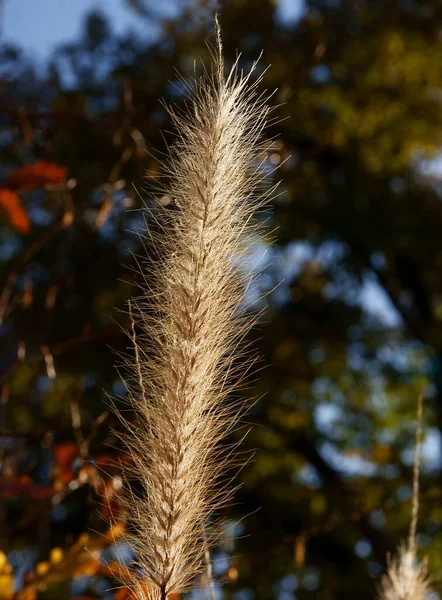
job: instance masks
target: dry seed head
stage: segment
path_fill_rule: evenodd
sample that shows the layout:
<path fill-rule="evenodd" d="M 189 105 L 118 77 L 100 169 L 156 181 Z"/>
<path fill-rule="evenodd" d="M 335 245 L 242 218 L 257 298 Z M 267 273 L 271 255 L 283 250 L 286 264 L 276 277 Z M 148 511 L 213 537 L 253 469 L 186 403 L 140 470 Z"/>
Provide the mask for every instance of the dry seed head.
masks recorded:
<path fill-rule="evenodd" d="M 381 578 L 379 589 L 379 600 L 424 600 L 428 596 L 430 581 L 426 561 L 419 562 L 416 556 L 417 543 L 416 534 L 419 505 L 419 486 L 420 456 L 422 439 L 423 398 L 421 394 L 418 399 L 416 423 L 415 455 L 413 473 L 412 509 L 408 540 L 406 544 L 402 544 L 399 548 L 395 558 L 388 557 L 387 571 Z"/>
<path fill-rule="evenodd" d="M 244 271 L 238 268 L 238 258 L 244 250 L 244 236 L 251 231 L 250 217 L 265 200 L 261 195 L 262 170 L 259 159 L 262 150 L 261 139 L 269 109 L 250 77 L 238 71 L 237 66 L 225 78 L 219 29 L 214 71 L 193 83 L 191 103 L 185 115 L 170 113 L 179 137 L 171 148 L 167 170 L 169 183 L 162 193 L 172 208 L 158 208 L 163 220 L 157 222 L 159 233 L 155 239 L 159 257 L 153 266 L 152 285 L 130 304 L 130 314 L 133 325 L 131 336 L 135 349 L 135 362 L 127 365 L 130 403 L 137 417 L 136 423 L 124 434 L 123 439 L 134 462 L 134 474 L 142 482 L 143 494 L 129 496 L 128 503 L 132 534 L 129 539 L 145 577 L 144 585 L 132 581 L 133 591 L 139 600 L 165 600 L 170 594 L 184 591 L 203 567 L 212 512 L 224 504 L 231 494 L 231 482 L 219 485 L 232 448 L 222 450 L 222 441 L 237 423 L 244 405 L 227 398 L 240 378 L 235 361 L 242 338 L 251 324 L 239 311 L 246 287 Z"/>
<path fill-rule="evenodd" d="M 388 560 L 388 568 L 381 580 L 379 592 L 379 598 L 382 600 L 425 600 L 429 590 L 429 577 L 426 562 L 418 562 L 414 551 L 404 544 L 399 549 L 398 554 L 395 558 Z"/>

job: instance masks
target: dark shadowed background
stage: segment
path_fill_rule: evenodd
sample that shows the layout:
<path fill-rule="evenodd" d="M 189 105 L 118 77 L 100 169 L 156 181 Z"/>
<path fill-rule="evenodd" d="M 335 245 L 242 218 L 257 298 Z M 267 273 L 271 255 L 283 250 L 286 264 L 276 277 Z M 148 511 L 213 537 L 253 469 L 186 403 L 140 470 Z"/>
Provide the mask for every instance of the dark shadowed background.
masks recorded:
<path fill-rule="evenodd" d="M 245 392 L 260 399 L 250 413 L 253 428 L 243 447 L 254 456 L 241 473 L 236 503 L 225 510 L 225 538 L 213 554 L 218 598 L 240 600 L 364 600 L 375 597 L 375 583 L 385 566 L 386 556 L 408 533 L 416 404 L 419 393 L 425 397 L 420 532 L 420 551 L 428 557 L 436 591 L 441 586 L 442 550 L 442 197 L 442 6 L 438 0 L 281 0 L 223 0 L 220 15 L 228 64 L 240 53 L 244 69 L 263 51 L 260 69 L 271 63 L 262 87 L 276 92 L 272 98 L 280 122 L 268 128 L 274 142 L 268 158 L 282 184 L 267 214 L 267 232 L 256 243 L 256 258 L 264 268 L 254 306 L 266 308 L 259 327 L 251 333 L 263 365 Z M 133 253 L 149 253 L 149 242 L 140 240 L 144 220 L 139 211 L 160 173 L 165 140 L 171 140 L 167 115 L 159 99 L 180 105 L 187 94 L 175 70 L 188 77 L 211 59 L 204 41 L 212 34 L 215 3 L 205 0 L 101 0 L 5 0 L 1 3 L 0 72 L 0 549 L 0 600 L 132 599 L 129 590 L 117 587 L 118 560 L 131 561 L 130 551 L 118 541 L 125 524 L 120 508 L 122 452 L 111 432 L 118 424 L 109 411 L 111 396 L 123 404 L 125 389 L 115 368 L 118 353 L 132 352 L 122 329 L 128 325 L 125 302 L 138 288 Z M 194 600 L 208 598 L 205 590 L 189 594 Z"/>

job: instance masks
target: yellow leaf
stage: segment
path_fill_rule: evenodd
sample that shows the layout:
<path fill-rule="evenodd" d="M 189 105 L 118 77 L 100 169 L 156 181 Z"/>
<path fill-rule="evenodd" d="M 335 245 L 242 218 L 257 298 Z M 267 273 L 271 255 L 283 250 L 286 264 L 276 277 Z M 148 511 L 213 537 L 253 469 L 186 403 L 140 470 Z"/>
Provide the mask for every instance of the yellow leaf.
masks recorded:
<path fill-rule="evenodd" d="M 6 555 L 0 550 L 0 600 L 11 600 L 13 596 L 14 592 L 14 580 L 12 568 L 7 559 Z"/>
<path fill-rule="evenodd" d="M 56 547 L 51 550 L 49 558 L 51 564 L 55 565 L 60 563 L 62 561 L 63 557 L 63 552 L 61 548 Z"/>
<path fill-rule="evenodd" d="M 41 562 L 36 565 L 35 571 L 37 575 L 42 576 L 40 575 L 45 575 L 49 570 L 50 569 L 50 565 L 49 562 L 45 561 L 46 562 Z"/>

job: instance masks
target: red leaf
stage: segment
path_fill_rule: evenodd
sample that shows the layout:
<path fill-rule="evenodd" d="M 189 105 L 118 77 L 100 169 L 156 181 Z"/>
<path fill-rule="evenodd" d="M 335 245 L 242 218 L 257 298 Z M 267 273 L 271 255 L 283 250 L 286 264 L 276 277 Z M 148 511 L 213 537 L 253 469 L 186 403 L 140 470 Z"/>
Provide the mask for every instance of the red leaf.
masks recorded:
<path fill-rule="evenodd" d="M 39 486 L 13 479 L 3 480 L 0 479 L 0 492 L 6 497 L 16 497 L 22 495 L 26 496 L 26 497 L 39 500 L 53 496 L 57 492 L 50 486 Z"/>
<path fill-rule="evenodd" d="M 79 456 L 79 449 L 77 444 L 73 442 L 69 442 L 59 445 L 55 450 L 55 461 L 57 465 L 61 471 L 66 471 L 71 469 L 72 462 Z"/>
<path fill-rule="evenodd" d="M 55 447 L 55 459 L 56 467 L 54 471 L 56 482 L 54 485 L 58 488 L 70 482 L 75 476 L 73 468 L 73 462 L 79 455 L 79 449 L 77 444 L 73 442 L 68 442 Z"/>
<path fill-rule="evenodd" d="M 21 191 L 42 188 L 49 184 L 56 185 L 61 183 L 66 178 L 67 169 L 55 163 L 44 160 L 40 160 L 35 163 L 18 168 L 9 175 L 6 181 L 7 186 L 13 189 L 17 189 Z"/>
<path fill-rule="evenodd" d="M 30 227 L 30 220 L 21 203 L 19 196 L 14 192 L 8 189 L 0 188 L 0 207 L 6 214 L 13 227 L 19 232 L 23 234 L 29 233 Z"/>

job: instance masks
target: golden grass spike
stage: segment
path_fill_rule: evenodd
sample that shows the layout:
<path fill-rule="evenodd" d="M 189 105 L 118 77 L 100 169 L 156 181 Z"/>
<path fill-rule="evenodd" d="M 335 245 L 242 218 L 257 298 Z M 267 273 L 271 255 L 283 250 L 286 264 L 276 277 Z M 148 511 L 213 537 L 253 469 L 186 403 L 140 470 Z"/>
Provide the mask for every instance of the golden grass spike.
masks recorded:
<path fill-rule="evenodd" d="M 430 581 L 426 561 L 419 562 L 416 555 L 417 546 L 416 537 L 419 503 L 419 484 L 420 458 L 422 438 L 422 426 L 423 398 L 421 394 L 418 399 L 416 425 L 415 455 L 413 473 L 413 484 L 412 507 L 408 541 L 400 546 L 396 556 L 388 559 L 388 566 L 387 571 L 381 578 L 379 589 L 379 600 L 425 600 L 428 594 Z"/>
<path fill-rule="evenodd" d="M 265 99 L 257 93 L 257 80 L 251 83 L 251 73 L 245 75 L 235 66 L 225 77 L 220 31 L 217 23 L 218 46 L 212 71 L 193 83 L 191 101 L 185 114 L 170 113 L 178 136 L 170 150 L 167 171 L 169 183 L 163 191 L 172 207 L 161 211 L 168 216 L 155 239 L 159 257 L 153 268 L 153 288 L 144 290 L 140 298 L 130 301 L 130 316 L 134 324 L 130 337 L 135 347 L 135 365 L 128 365 L 130 403 L 138 419 L 122 437 L 135 464 L 134 472 L 141 481 L 145 492 L 141 497 L 129 494 L 128 505 L 133 532 L 129 539 L 145 577 L 145 583 L 132 582 L 134 592 L 139 600 L 165 600 L 173 593 L 183 593 L 204 567 L 204 555 L 207 550 L 206 533 L 211 531 L 208 517 L 231 496 L 231 484 L 220 483 L 232 448 L 223 451 L 220 443 L 234 427 L 243 409 L 243 403 L 231 401 L 228 396 L 241 377 L 234 362 L 240 350 L 241 340 L 250 325 L 241 308 L 247 282 L 238 260 L 244 253 L 244 235 L 252 230 L 251 215 L 265 202 L 262 193 L 261 139 L 269 111 Z"/>

